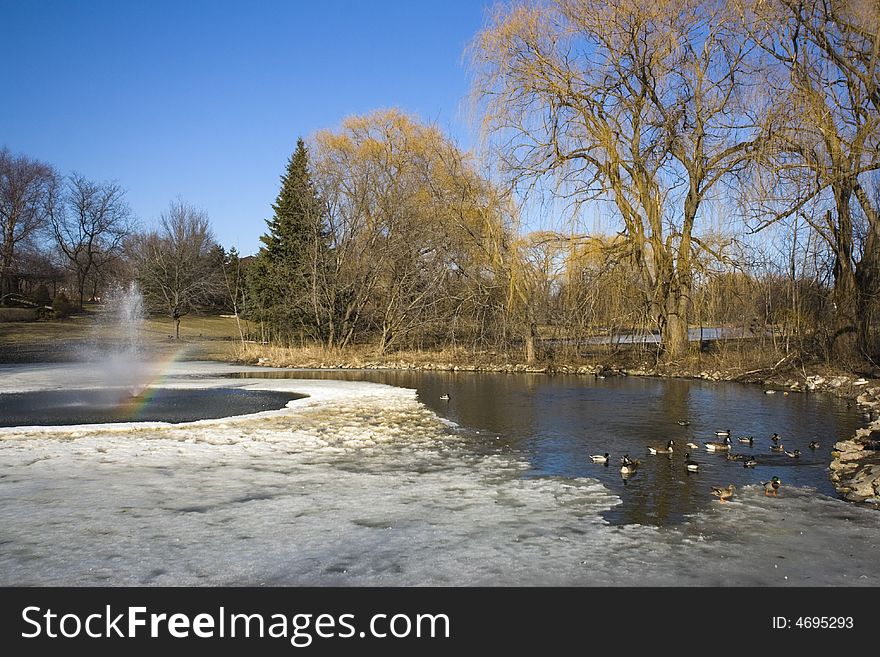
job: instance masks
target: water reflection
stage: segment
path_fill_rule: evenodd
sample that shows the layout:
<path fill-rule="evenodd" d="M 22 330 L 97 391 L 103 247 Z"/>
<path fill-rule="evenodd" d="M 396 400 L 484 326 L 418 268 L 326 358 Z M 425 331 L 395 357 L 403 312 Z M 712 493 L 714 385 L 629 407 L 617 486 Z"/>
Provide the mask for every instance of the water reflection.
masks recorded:
<path fill-rule="evenodd" d="M 250 374 L 246 376 L 364 380 L 416 389 L 422 401 L 440 415 L 474 431 L 473 440 L 475 450 L 513 450 L 531 465 L 524 477 L 595 477 L 624 500 L 605 514 L 609 522 L 669 525 L 714 503 L 711 487 L 758 485 L 778 475 L 785 486 L 808 487 L 827 495 L 836 495 L 826 473 L 833 443 L 854 433 L 861 417 L 839 400 L 823 395 L 765 395 L 759 387 L 725 383 L 628 377 L 599 379 L 569 375 L 547 375 L 354 370 L 324 371 L 293 370 Z M 729 461 L 724 453 L 709 453 L 703 443 L 719 440 L 714 431 L 731 428 L 732 453 L 755 458 L 757 465 L 746 468 L 743 461 Z M 772 433 L 779 433 L 787 450 L 799 449 L 802 455 L 798 459 L 770 452 Z M 642 462 L 635 473 L 624 478 L 620 472 L 620 458 L 626 453 Z M 670 438 L 676 442 L 673 455 L 648 455 L 647 447 L 665 445 Z M 610 466 L 592 463 L 589 455 L 610 453 Z M 685 452 L 700 466 L 696 474 L 686 471 Z M 753 445 L 740 443 L 738 436 L 754 435 Z M 821 443 L 817 450 L 808 449 L 811 441 Z M 697 443 L 698 449 L 686 448 L 687 442 Z"/>

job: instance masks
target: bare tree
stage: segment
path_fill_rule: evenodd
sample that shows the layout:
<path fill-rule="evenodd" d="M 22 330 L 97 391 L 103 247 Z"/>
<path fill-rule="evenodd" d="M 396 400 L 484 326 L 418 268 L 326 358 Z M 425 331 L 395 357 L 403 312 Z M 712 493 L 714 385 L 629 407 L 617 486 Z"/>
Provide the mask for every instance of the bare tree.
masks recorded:
<path fill-rule="evenodd" d="M 503 231 L 497 202 L 487 182 L 480 177 L 466 155 L 435 127 L 423 124 L 395 109 L 347 118 L 339 132 L 323 131 L 315 137 L 316 185 L 327 207 L 325 234 L 315 236 L 314 244 L 324 243 L 328 247 L 313 250 L 312 300 L 316 315 L 315 325 L 323 328 L 322 340 L 326 346 L 346 347 L 358 333 L 378 332 L 380 352 L 396 348 L 436 318 L 441 306 L 449 309 L 450 288 L 466 279 L 473 282 L 492 266 L 491 256 Z"/>
<path fill-rule="evenodd" d="M 834 252 L 834 302 L 837 308 L 832 348 L 839 358 L 876 354 L 869 337 L 873 302 L 880 293 L 880 209 L 865 188 L 868 176 L 880 166 L 880 4 L 853 0 L 735 0 L 755 42 L 763 48 L 769 64 L 780 71 L 766 80 L 775 86 L 776 99 L 767 121 L 769 144 L 763 163 L 762 203 L 757 205 L 757 228 L 794 216 L 808 223 Z"/>
<path fill-rule="evenodd" d="M 123 240 L 132 231 L 133 215 L 124 198 L 125 191 L 117 184 L 109 182 L 97 183 L 89 180 L 78 174 L 74 174 L 68 179 L 65 191 L 49 208 L 49 217 L 55 240 L 76 280 L 79 305 L 81 309 L 85 299 L 85 289 L 90 277 L 100 277 L 111 264 L 119 257 Z"/>
<path fill-rule="evenodd" d="M 181 201 L 171 203 L 169 210 L 161 216 L 159 230 L 135 237 L 132 246 L 132 255 L 136 263 L 138 282 L 147 302 L 154 307 L 160 309 L 175 322 L 175 338 L 179 340 L 181 318 L 211 300 L 219 286 L 217 265 L 210 256 L 212 248 L 215 244 L 207 214 Z"/>
<path fill-rule="evenodd" d="M 484 127 L 496 140 L 501 161 L 513 180 L 527 190 L 542 181 L 550 182 L 553 193 L 570 201 L 576 210 L 588 202 L 611 203 L 627 240 L 623 246 L 641 279 L 643 300 L 658 325 L 669 359 L 678 357 L 686 350 L 695 252 L 708 250 L 697 230 L 702 204 L 719 190 L 722 179 L 742 166 L 756 145 L 755 121 L 748 111 L 743 84 L 751 67 L 749 46 L 737 32 L 739 25 L 725 2 L 705 0 L 662 0 L 646 3 L 641 0 L 556 0 L 542 4 L 524 4 L 498 10 L 489 26 L 479 34 L 474 45 L 475 93 L 485 109 Z"/>
<path fill-rule="evenodd" d="M 14 266 L 17 249 L 33 240 L 48 224 L 47 211 L 57 187 L 57 175 L 51 166 L 22 155 L 13 156 L 6 147 L 0 150 L 0 299 L 10 291 L 8 276 Z"/>

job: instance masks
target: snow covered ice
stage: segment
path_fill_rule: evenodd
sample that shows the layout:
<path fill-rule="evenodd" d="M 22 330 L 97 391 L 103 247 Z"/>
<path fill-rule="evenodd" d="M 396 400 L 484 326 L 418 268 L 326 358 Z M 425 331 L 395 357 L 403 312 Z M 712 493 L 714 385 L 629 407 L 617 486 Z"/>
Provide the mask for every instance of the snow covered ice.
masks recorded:
<path fill-rule="evenodd" d="M 187 363 L 173 367 L 164 385 L 285 390 L 310 395 L 279 411 L 179 425 L 142 424 L 0 429 L 0 584 L 5 585 L 764 585 L 880 585 L 876 555 L 880 542 L 880 514 L 802 489 L 785 488 L 779 498 L 765 498 L 761 486 L 745 488 L 729 503 L 708 502 L 705 509 L 674 528 L 608 524 L 600 514 L 621 501 L 592 478 L 525 478 L 527 466 L 511 453 L 473 449 L 469 432 L 453 430 L 417 400 L 414 391 L 370 383 L 280 379 L 274 380 L 223 379 L 220 375 L 244 368 Z M 0 392 L 90 385 L 87 369 L 73 365 L 0 367 Z"/>

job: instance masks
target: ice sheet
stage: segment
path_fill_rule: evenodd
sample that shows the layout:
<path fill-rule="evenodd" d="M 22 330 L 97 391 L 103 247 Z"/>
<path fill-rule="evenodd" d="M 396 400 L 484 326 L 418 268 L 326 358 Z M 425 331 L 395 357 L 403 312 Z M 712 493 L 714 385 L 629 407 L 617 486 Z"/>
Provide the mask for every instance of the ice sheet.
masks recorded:
<path fill-rule="evenodd" d="M 621 501 L 594 479 L 523 478 L 527 466 L 512 453 L 473 450 L 468 433 L 455 432 L 417 401 L 413 391 L 367 383 L 206 378 L 227 371 L 219 366 L 178 366 L 178 375 L 197 374 L 203 378 L 175 380 L 174 385 L 224 385 L 293 390 L 311 395 L 282 411 L 175 427 L 125 426 L 15 431 L 0 433 L 0 585 L 635 585 L 880 585 L 880 514 L 806 491 L 783 487 L 780 498 L 764 498 L 762 489 L 748 487 L 727 504 L 713 503 L 679 527 L 612 526 L 600 514 Z M 0 389 L 57 382 L 67 374 L 41 367 L 0 379 Z"/>

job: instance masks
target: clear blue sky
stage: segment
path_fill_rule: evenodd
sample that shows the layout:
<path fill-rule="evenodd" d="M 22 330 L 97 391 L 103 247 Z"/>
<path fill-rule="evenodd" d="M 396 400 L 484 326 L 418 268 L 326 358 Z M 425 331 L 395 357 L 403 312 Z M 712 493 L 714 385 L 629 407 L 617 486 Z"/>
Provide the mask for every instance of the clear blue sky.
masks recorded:
<path fill-rule="evenodd" d="M 153 224 L 172 199 L 181 198 L 209 212 L 217 238 L 226 247 L 236 246 L 243 254 L 255 252 L 279 186 L 279 178 L 299 135 L 306 137 L 318 129 L 337 127 L 344 117 L 392 105 L 436 123 L 466 148 L 470 142 L 464 97 L 469 89 L 462 51 L 481 26 L 490 0 L 288 0 L 192 1 L 0 0 L 0 59 L 3 63 L 3 99 L 0 103 L 0 145 L 53 164 L 65 175 L 75 171 L 95 180 L 115 180 L 127 190 L 127 200 L 145 227 Z"/>

